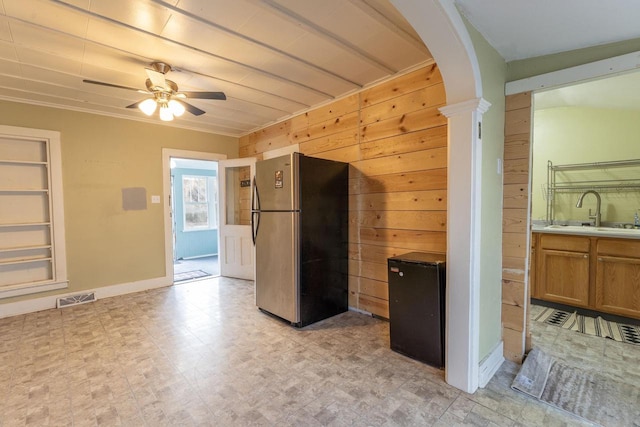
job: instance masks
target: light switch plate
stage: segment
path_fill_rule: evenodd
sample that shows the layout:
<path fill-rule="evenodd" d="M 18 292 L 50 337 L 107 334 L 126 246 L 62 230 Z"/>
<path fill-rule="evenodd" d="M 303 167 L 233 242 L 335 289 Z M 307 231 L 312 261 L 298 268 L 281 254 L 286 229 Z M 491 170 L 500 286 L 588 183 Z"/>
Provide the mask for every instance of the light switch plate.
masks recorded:
<path fill-rule="evenodd" d="M 159 203 L 160 203 L 160 196 L 158 195 L 152 195 L 151 198 L 151 202 L 156 204 Z"/>

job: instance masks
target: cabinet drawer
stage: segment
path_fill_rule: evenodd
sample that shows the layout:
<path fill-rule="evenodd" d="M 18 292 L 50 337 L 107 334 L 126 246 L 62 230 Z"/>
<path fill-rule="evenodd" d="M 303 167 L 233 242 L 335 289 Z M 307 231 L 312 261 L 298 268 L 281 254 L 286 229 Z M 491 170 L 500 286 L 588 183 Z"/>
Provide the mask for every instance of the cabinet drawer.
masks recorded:
<path fill-rule="evenodd" d="M 563 235 L 543 234 L 540 237 L 540 247 L 543 249 L 548 249 L 581 252 L 589 252 L 590 244 L 590 238 L 588 237 Z"/>
<path fill-rule="evenodd" d="M 630 258 L 640 258 L 640 240 L 620 239 L 613 239 L 599 238 L 597 244 L 597 251 L 598 255 L 603 255 L 620 256 Z"/>

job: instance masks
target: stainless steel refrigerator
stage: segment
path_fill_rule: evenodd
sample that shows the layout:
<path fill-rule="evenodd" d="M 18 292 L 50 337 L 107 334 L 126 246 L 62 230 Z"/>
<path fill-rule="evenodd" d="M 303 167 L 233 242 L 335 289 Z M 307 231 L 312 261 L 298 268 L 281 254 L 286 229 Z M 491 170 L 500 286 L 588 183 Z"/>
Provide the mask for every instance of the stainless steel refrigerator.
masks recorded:
<path fill-rule="evenodd" d="M 256 305 L 262 310 L 283 319 L 297 327 L 301 327 L 346 311 L 348 306 L 347 264 L 348 216 L 348 164 L 316 158 L 294 153 L 288 155 L 257 162 L 252 195 L 252 235 L 256 250 Z"/>

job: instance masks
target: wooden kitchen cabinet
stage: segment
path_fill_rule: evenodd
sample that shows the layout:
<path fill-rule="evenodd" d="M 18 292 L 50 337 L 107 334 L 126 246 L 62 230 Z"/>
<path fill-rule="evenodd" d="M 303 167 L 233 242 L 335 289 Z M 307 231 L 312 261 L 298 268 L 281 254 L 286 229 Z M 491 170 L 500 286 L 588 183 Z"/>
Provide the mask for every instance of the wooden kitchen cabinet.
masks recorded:
<path fill-rule="evenodd" d="M 537 245 L 537 241 L 539 237 L 539 233 L 532 233 L 530 240 L 529 270 L 528 271 L 529 276 L 530 292 L 530 296 L 534 298 L 540 298 L 536 278 L 536 263 Z"/>
<path fill-rule="evenodd" d="M 640 241 L 633 240 L 609 239 L 600 238 L 597 243 L 597 254 L 595 288 L 595 301 L 594 308 L 599 311 L 635 318 L 640 318 Z"/>
<path fill-rule="evenodd" d="M 540 234 L 536 245 L 537 251 L 536 270 L 535 275 L 536 285 L 532 288 L 536 291 L 534 297 L 545 300 L 580 307 L 589 307 L 590 258 L 589 254 L 590 246 L 590 241 L 588 237 L 551 234 Z"/>

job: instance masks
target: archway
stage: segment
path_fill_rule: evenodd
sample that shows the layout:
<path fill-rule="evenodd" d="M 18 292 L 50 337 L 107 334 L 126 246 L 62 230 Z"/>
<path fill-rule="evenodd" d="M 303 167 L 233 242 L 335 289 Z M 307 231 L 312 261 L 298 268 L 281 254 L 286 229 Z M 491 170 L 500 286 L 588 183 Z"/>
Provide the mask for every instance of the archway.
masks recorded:
<path fill-rule="evenodd" d="M 471 394 L 477 389 L 479 375 L 479 290 L 481 174 L 481 156 L 479 131 L 482 115 L 490 105 L 482 99 L 482 89 L 478 63 L 468 32 L 452 0 L 390 0 L 421 37 L 431 52 L 443 75 L 448 105 L 440 110 L 448 117 L 449 152 L 448 173 L 447 294 L 446 349 L 446 382 Z"/>

